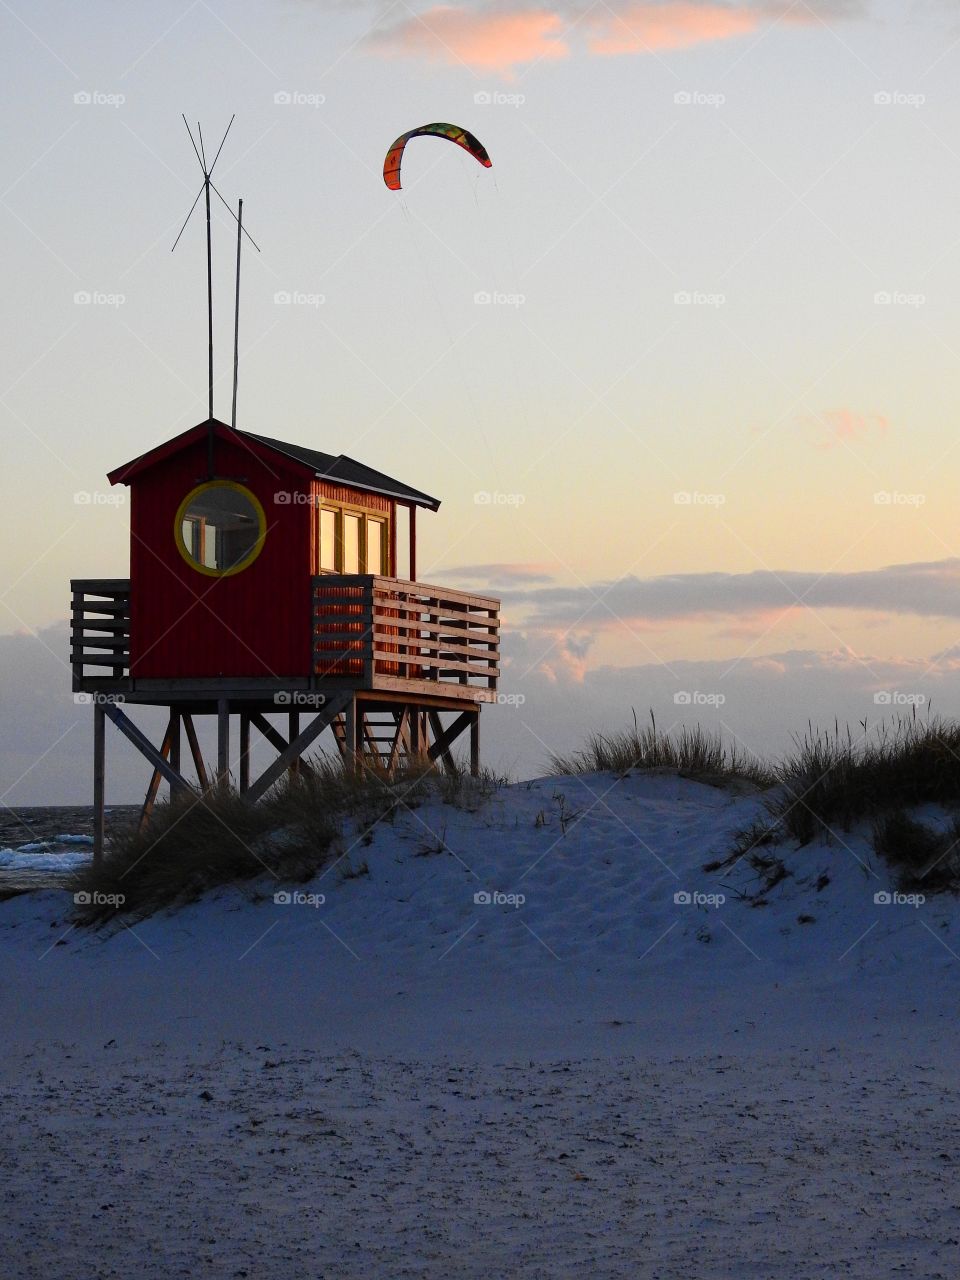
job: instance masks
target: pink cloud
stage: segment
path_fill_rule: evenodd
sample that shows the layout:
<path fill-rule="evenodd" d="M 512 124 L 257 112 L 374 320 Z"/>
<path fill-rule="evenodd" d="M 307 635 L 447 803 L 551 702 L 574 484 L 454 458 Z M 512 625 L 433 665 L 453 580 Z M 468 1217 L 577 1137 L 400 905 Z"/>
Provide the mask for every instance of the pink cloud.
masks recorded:
<path fill-rule="evenodd" d="M 590 21 L 587 47 L 593 54 L 609 56 L 688 48 L 696 44 L 726 39 L 751 33 L 759 27 L 762 15 L 757 9 L 710 4 L 691 3 L 681 0 L 676 3 L 629 3 L 617 12 L 601 11 Z"/>
<path fill-rule="evenodd" d="M 816 444 L 819 449 L 832 449 L 845 442 L 863 441 L 885 435 L 889 429 L 889 420 L 883 415 L 871 413 L 862 413 L 848 408 L 827 409 L 805 416 L 802 420 L 805 426 L 813 430 L 817 437 Z"/>
<path fill-rule="evenodd" d="M 474 68 L 497 71 L 508 71 L 516 65 L 540 60 L 561 58 L 568 55 L 569 47 L 557 37 L 566 25 L 558 14 L 547 11 L 501 11 L 483 12 L 439 6 L 405 19 L 396 25 L 376 32 L 369 41 L 377 51 L 386 55 L 417 56 L 449 63 L 464 63 Z"/>

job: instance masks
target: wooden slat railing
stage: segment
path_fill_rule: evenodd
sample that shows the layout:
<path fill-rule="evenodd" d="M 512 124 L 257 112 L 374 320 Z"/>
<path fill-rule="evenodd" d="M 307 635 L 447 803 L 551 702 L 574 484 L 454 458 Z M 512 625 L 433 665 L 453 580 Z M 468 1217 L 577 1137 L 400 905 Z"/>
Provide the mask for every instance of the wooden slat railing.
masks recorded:
<path fill-rule="evenodd" d="M 71 580 L 72 603 L 71 614 L 71 662 L 75 687 L 79 688 L 88 667 L 107 668 L 112 678 L 121 679 L 129 674 L 130 648 L 130 579 Z"/>
<path fill-rule="evenodd" d="M 426 584 L 372 575 L 324 575 L 313 578 L 313 648 L 315 676 L 351 677 L 371 687 L 413 680 L 496 689 L 499 672 L 499 600 Z"/>

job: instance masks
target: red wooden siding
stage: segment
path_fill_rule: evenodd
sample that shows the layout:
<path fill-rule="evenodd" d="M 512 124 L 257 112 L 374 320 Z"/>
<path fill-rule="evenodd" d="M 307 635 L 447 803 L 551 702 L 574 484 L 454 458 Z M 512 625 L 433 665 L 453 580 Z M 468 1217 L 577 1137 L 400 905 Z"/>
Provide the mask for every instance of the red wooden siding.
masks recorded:
<path fill-rule="evenodd" d="M 233 440 L 217 439 L 215 457 L 216 476 L 243 484 L 258 498 L 266 514 L 267 532 L 261 553 L 249 567 L 230 577 L 210 577 L 186 564 L 175 541 L 174 524 L 178 507 L 189 491 L 206 479 L 206 438 L 155 464 L 131 482 L 131 673 L 134 678 L 256 677 L 306 675 L 311 669 L 311 578 L 315 556 L 315 508 L 311 502 L 312 478 L 307 470 L 274 454 L 258 456 L 249 446 Z M 289 502 L 276 501 L 277 493 L 289 495 Z"/>

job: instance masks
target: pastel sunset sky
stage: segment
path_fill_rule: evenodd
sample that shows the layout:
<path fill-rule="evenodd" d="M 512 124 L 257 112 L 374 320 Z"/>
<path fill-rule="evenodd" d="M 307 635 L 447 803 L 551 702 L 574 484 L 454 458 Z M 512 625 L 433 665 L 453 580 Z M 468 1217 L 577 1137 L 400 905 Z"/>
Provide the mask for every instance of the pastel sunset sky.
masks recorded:
<path fill-rule="evenodd" d="M 71 700 L 64 635 L 69 578 L 127 576 L 127 491 L 111 494 L 105 472 L 206 417 L 204 242 L 199 219 L 170 254 L 200 176 L 179 112 L 217 139 L 238 113 L 214 179 L 262 248 L 244 255 L 239 426 L 364 461 L 444 500 L 421 524 L 420 578 L 502 595 L 507 632 L 504 690 L 525 700 L 484 714 L 485 741 L 503 766 L 528 774 L 593 728 L 615 728 L 653 706 L 663 727 L 700 719 L 759 751 L 780 751 L 807 719 L 875 720 L 913 702 L 960 714 L 960 437 L 960 15 L 948 4 L 618 2 L 463 4 L 284 2 L 26 5 L 14 0 L 0 14 L 4 60 L 0 212 L 5 262 L 0 357 L 4 531 L 0 560 L 0 792 L 31 803 L 85 799 L 89 719 Z M 425 138 L 407 149 L 402 193 L 387 192 L 379 173 L 386 147 L 402 131 L 431 120 L 451 120 L 477 133 L 494 162 L 488 171 L 454 147 Z M 229 418 L 234 239 L 222 206 L 214 227 L 218 416 Z"/>

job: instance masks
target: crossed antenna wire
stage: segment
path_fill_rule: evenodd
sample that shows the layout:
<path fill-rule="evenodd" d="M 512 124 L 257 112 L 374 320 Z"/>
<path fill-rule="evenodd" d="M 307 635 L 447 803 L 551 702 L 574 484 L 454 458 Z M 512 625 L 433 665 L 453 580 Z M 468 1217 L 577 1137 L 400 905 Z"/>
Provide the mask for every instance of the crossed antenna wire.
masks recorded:
<path fill-rule="evenodd" d="M 237 250 L 237 288 L 235 318 L 234 372 L 232 425 L 236 427 L 236 411 L 238 355 L 240 253 L 242 236 L 246 236 L 259 254 L 259 247 L 242 224 L 242 198 L 238 203 L 238 214 L 234 212 L 212 181 L 212 174 L 235 118 L 235 113 L 231 117 L 212 162 L 207 164 L 201 125 L 197 123 L 197 135 L 199 148 L 184 113 L 183 118 L 185 126 L 203 175 L 203 182 L 172 247 L 171 252 L 175 250 L 201 197 L 205 196 L 207 255 L 208 336 L 208 420 L 213 423 L 213 343 L 212 286 L 211 206 L 210 194 L 211 188 L 238 226 Z"/>

